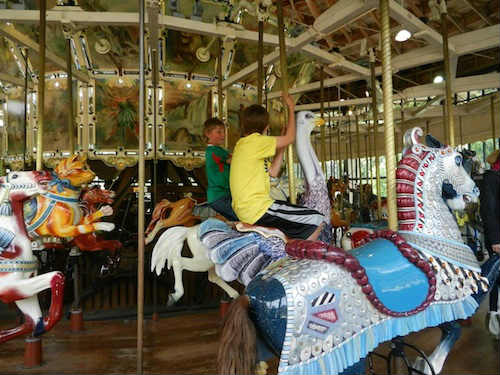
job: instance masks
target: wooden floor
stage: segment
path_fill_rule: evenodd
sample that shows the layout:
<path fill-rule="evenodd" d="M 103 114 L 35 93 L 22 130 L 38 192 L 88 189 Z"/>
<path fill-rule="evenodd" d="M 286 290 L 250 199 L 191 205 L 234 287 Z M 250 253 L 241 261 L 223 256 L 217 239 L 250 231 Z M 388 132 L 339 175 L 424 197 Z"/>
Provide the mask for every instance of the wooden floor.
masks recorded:
<path fill-rule="evenodd" d="M 43 336 L 43 366 L 32 369 L 23 368 L 24 339 L 16 339 L 0 345 L 0 374 L 136 374 L 136 320 L 118 320 L 85 322 L 85 331 L 81 333 L 69 333 L 69 321 L 65 320 L 59 323 L 54 330 Z M 144 330 L 144 374 L 214 374 L 216 370 L 216 356 L 219 319 L 217 310 L 162 318 L 159 322 L 146 320 Z M 484 329 L 484 306 L 473 318 L 473 326 L 462 329 L 462 336 L 456 345 L 444 367 L 443 374 L 475 374 L 488 375 L 499 374 L 499 350 L 498 341 L 493 340 Z M 431 328 L 411 335 L 406 340 L 429 353 L 439 340 L 439 329 Z M 269 374 L 276 373 L 277 360 L 271 363 Z M 1 321 L 0 328 L 10 327 L 14 322 Z M 388 344 L 384 344 L 377 350 L 387 353 Z M 385 368 L 377 366 L 377 373 L 386 373 Z"/>

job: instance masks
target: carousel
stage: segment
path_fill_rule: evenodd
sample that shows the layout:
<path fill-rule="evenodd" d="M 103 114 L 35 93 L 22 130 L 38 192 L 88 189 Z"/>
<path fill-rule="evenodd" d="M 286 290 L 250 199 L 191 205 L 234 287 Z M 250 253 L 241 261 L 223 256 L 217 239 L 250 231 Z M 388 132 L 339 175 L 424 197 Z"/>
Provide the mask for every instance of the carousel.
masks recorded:
<path fill-rule="evenodd" d="M 77 373 L 302 374 L 498 374 L 500 370 L 498 298 L 500 259 L 487 234 L 482 195 L 486 173 L 500 164 L 500 64 L 499 2 L 486 0 L 440 1 L 350 0 L 13 0 L 0 2 L 0 352 L 1 374 Z M 222 128 L 220 147 L 230 156 L 244 134 L 245 109 L 255 104 L 265 108 L 269 116 L 266 137 L 286 137 L 294 122 L 293 142 L 279 151 L 280 170 L 268 182 L 271 200 L 296 205 L 321 216 L 317 240 L 291 238 L 279 229 L 225 218 L 206 196 L 211 184 L 207 158 L 213 158 L 221 172 L 233 168 L 208 152 L 206 124 L 216 119 Z M 265 176 L 273 174 L 274 165 L 264 160 Z"/>

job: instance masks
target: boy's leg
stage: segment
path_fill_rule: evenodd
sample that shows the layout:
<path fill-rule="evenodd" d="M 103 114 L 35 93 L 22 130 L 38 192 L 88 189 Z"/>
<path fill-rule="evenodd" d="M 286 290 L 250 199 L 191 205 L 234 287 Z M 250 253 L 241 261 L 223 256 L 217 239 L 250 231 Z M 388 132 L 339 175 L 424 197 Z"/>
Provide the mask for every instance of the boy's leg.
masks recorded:
<path fill-rule="evenodd" d="M 231 221 L 239 221 L 238 217 L 237 217 L 232 208 L 232 199 L 230 195 L 229 196 L 225 196 L 213 202 L 209 203 L 210 207 L 211 207 L 217 212 L 223 216 L 227 219 Z"/>
<path fill-rule="evenodd" d="M 317 228 L 307 239 L 307 240 L 316 241 L 320 235 L 322 230 L 323 230 L 325 224 L 323 221 Z"/>
<path fill-rule="evenodd" d="M 324 221 L 324 216 L 318 212 L 308 208 L 295 205 L 282 201 L 275 201 L 262 217 L 254 224 L 258 225 L 278 228 L 290 238 L 305 239 L 317 239 L 322 228 L 322 224 Z"/>

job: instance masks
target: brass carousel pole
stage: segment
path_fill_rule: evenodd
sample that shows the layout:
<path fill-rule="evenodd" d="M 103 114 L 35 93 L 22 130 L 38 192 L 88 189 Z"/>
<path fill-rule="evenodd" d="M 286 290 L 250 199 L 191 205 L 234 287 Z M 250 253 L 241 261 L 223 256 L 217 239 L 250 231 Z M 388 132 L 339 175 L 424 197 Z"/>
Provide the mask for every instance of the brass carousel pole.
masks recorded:
<path fill-rule="evenodd" d="M 376 86 L 375 63 L 375 54 L 373 48 L 370 52 L 370 62 L 371 82 L 372 110 L 374 133 L 374 138 L 375 152 L 376 174 L 377 198 L 377 216 L 378 220 L 381 220 L 381 186 L 380 175 L 379 158 L 379 154 L 378 149 L 376 143 L 376 137 L 378 125 L 378 114 L 377 97 Z"/>
<path fill-rule="evenodd" d="M 446 93 L 445 97 L 446 107 L 446 115 L 445 117 L 447 130 L 448 140 L 448 144 L 453 147 L 455 146 L 454 120 L 453 113 L 452 90 L 451 84 L 452 79 L 450 71 L 450 64 L 448 40 L 448 33 L 447 10 L 444 0 L 441 3 L 441 27 L 443 43 L 443 52 L 445 76 L 445 81 Z"/>
<path fill-rule="evenodd" d="M 36 149 L 36 170 L 39 171 L 43 169 L 43 139 L 44 117 L 45 89 L 45 70 L 46 48 L 46 1 L 40 1 L 40 30 L 39 34 L 40 56 L 39 77 L 38 84 L 38 98 L 37 102 L 38 108 L 38 119 Z"/>
<path fill-rule="evenodd" d="M 329 139 L 329 158 L 328 158 L 330 162 L 330 176 L 334 176 L 333 159 L 334 161 L 333 154 L 333 137 L 331 115 L 330 107 L 330 103 L 329 101 L 328 110 L 328 119 Z"/>
<path fill-rule="evenodd" d="M 28 106 L 28 77 L 29 73 L 28 66 L 28 57 L 29 51 L 26 47 L 24 56 L 25 68 L 25 78 L 24 85 L 25 83 L 24 92 L 24 132 L 23 157 L 23 165 L 22 169 L 25 170 L 26 166 L 25 167 L 26 161 L 27 134 L 28 124 L 28 114 L 27 110 Z M 3 173 L 0 173 L 0 176 L 3 176 Z"/>
<path fill-rule="evenodd" d="M 388 226 L 390 230 L 397 231 L 398 227 L 396 197 L 396 179 L 395 172 L 396 168 L 394 136 L 393 107 L 392 89 L 391 48 L 391 41 L 389 15 L 389 0 L 380 0 L 380 4 L 382 49 L 383 56 L 382 63 L 384 114 L 385 144 L 386 160 L 387 186 L 387 198 L 388 220 Z"/>
<path fill-rule="evenodd" d="M 151 51 L 151 66 L 152 68 L 151 77 L 153 89 L 153 102 L 152 109 L 153 115 L 152 134 L 152 156 L 153 160 L 152 167 L 152 187 L 151 204 L 153 208 L 155 207 L 158 199 L 158 173 L 157 134 L 158 94 L 159 76 L 158 69 L 158 43 L 159 39 L 158 32 L 158 16 L 160 12 L 160 8 L 156 5 L 148 6 L 148 20 L 150 36 L 149 43 L 149 47 Z M 155 275 L 153 278 L 153 305 L 152 320 L 157 321 L 159 320 L 158 305 L 158 279 Z"/>
<path fill-rule="evenodd" d="M 349 160 L 348 164 L 350 164 L 349 169 L 349 183 L 351 182 L 351 178 L 353 174 L 355 168 L 354 167 L 353 153 L 352 146 L 352 141 L 351 122 L 351 117 L 349 117 L 348 126 L 348 134 L 349 154 Z"/>
<path fill-rule="evenodd" d="M 496 137 L 495 122 L 495 118 L 494 114 L 495 114 L 494 96 L 492 95 L 490 99 L 490 103 L 491 119 L 492 135 L 493 139 L 493 149 L 494 151 L 497 147 L 496 146 L 497 141 Z"/>
<path fill-rule="evenodd" d="M 74 118 L 73 103 L 73 86 L 72 82 L 73 78 L 72 73 L 72 59 L 71 44 L 71 40 L 69 37 L 67 40 L 66 56 L 67 60 L 66 62 L 67 66 L 67 89 L 69 100 L 70 106 L 69 104 L 68 132 L 70 144 L 70 152 L 72 155 L 75 151 L 75 140 L 74 142 L 75 136 Z"/>
<path fill-rule="evenodd" d="M 341 180 L 342 179 L 343 169 L 341 157 L 341 146 L 340 148 L 341 142 L 341 136 L 340 125 L 341 123 L 339 119 L 337 126 L 337 146 L 338 162 L 339 166 L 338 168 L 338 172 L 339 180 Z"/>
<path fill-rule="evenodd" d="M 145 25 L 144 24 L 144 15 L 145 9 L 144 4 L 144 0 L 139 0 L 139 20 L 140 24 L 139 55 L 139 75 L 140 79 L 139 92 L 139 147 L 138 182 L 138 257 L 137 312 L 137 375 L 143 375 L 143 350 L 144 298 L 144 247 L 145 249 L 144 226 L 144 207 L 145 166 L 144 125 L 144 108 L 145 104 L 144 85 L 145 81 L 144 42 Z"/>
<path fill-rule="evenodd" d="M 372 154 L 371 135 L 371 126 L 369 120 L 367 120 L 367 133 L 368 153 L 368 161 L 367 159 L 369 181 L 368 184 L 371 185 L 372 183 L 372 179 L 373 175 L 372 170 Z"/>
<path fill-rule="evenodd" d="M 325 126 L 322 126 L 320 131 L 321 137 L 321 160 L 324 173 L 326 177 L 326 138 L 325 140 L 326 135 L 326 131 Z M 325 67 L 321 66 L 320 75 L 320 108 L 321 118 L 324 119 L 324 68 Z"/>
<path fill-rule="evenodd" d="M 369 184 L 369 164 L 368 160 L 369 156 L 368 137 L 368 128 L 367 130 L 367 134 L 364 135 L 365 154 L 365 158 L 366 174 L 366 184 Z"/>
<path fill-rule="evenodd" d="M 459 116 L 459 128 L 460 134 L 459 132 L 460 140 L 461 149 L 463 149 L 463 144 L 464 146 L 463 139 L 463 127 L 462 118 L 463 117 Z"/>
<path fill-rule="evenodd" d="M 262 105 L 263 103 L 263 95 L 262 91 L 263 87 L 263 78 L 264 74 L 263 65 L 263 38 L 264 24 L 263 20 L 259 20 L 258 25 L 258 46 L 257 53 L 258 51 L 257 58 L 258 63 L 257 82 L 257 104 Z"/>
<path fill-rule="evenodd" d="M 278 33 L 279 37 L 280 59 L 281 74 L 282 92 L 284 96 L 288 95 L 288 85 L 287 60 L 284 31 L 283 8 L 283 0 L 278 0 L 277 4 L 278 6 Z M 296 196 L 295 179 L 293 165 L 294 159 L 293 150 L 293 146 L 291 143 L 287 149 L 287 166 L 289 182 L 289 194 L 291 204 L 296 204 Z M 286 116 L 287 110 L 286 105 L 284 103 L 285 119 L 289 118 Z M 289 114 L 290 116 L 294 114 Z"/>
<path fill-rule="evenodd" d="M 359 117 L 357 113 L 355 117 L 356 125 L 356 133 L 357 153 L 357 157 L 358 173 L 357 173 L 359 189 L 359 203 L 361 206 L 363 192 L 362 194 L 362 182 L 361 161 L 361 149 L 360 145 L 361 141 L 359 125 Z"/>
<path fill-rule="evenodd" d="M 220 37 L 218 40 L 218 61 L 217 66 L 218 86 L 218 118 L 222 121 L 224 121 L 223 110 L 223 77 L 222 70 L 223 42 Z M 227 150 L 228 146 L 228 125 L 224 122 L 225 135 L 225 139 L 224 146 Z"/>
<path fill-rule="evenodd" d="M 399 152 L 401 152 L 401 159 L 402 157 L 402 151 L 404 147 L 404 142 L 403 138 L 404 134 L 405 117 L 404 106 L 404 100 L 401 100 L 400 106 L 401 106 L 400 110 L 401 110 L 400 132 L 397 141 L 397 143 L 400 145 Z"/>

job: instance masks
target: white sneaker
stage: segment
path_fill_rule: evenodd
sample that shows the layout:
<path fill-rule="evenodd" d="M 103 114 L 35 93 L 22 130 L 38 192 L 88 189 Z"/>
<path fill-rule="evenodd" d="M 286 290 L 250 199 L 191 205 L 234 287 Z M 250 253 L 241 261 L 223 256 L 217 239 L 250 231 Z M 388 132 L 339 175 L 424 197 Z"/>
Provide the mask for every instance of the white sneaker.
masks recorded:
<path fill-rule="evenodd" d="M 496 311 L 489 311 L 486 316 L 486 326 L 489 332 L 498 340 L 500 336 L 500 312 Z"/>

